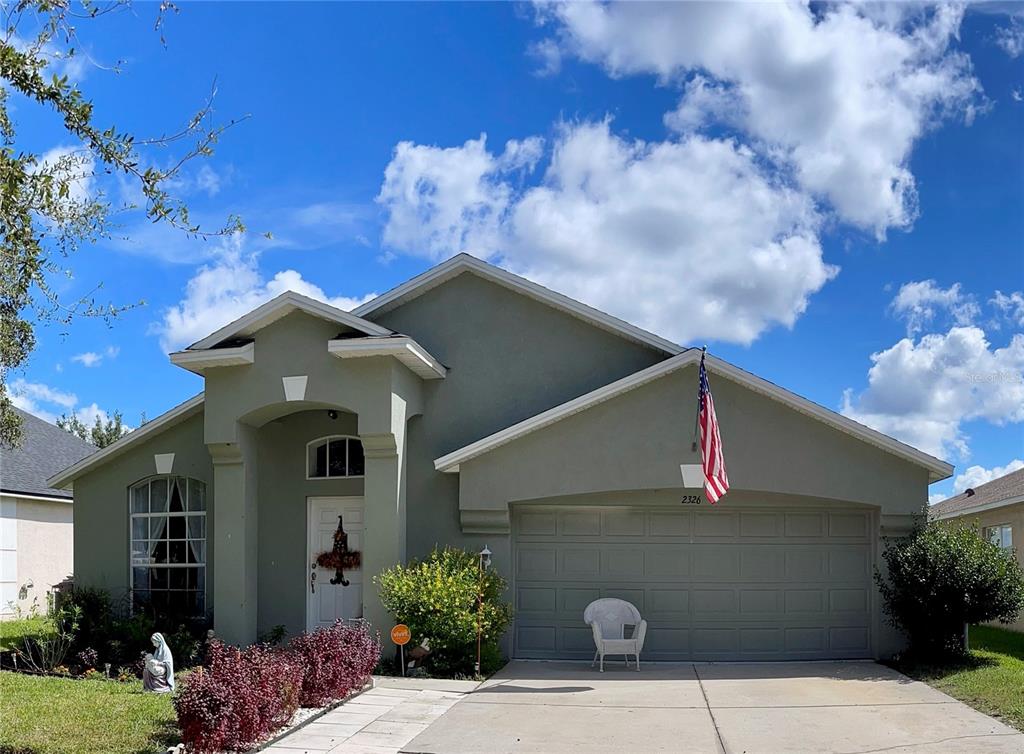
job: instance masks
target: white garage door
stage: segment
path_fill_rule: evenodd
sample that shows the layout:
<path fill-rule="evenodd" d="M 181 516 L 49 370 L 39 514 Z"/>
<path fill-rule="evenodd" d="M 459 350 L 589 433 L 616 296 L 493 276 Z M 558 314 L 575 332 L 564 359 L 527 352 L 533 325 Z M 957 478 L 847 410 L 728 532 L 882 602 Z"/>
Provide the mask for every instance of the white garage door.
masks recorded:
<path fill-rule="evenodd" d="M 874 546 L 872 513 L 860 509 L 738 508 L 724 504 L 716 508 L 641 508 L 518 506 L 514 518 L 515 556 L 515 603 L 514 654 L 521 658 L 591 659 L 594 651 L 591 630 L 582 621 L 583 610 L 590 601 L 603 597 L 619 597 L 635 604 L 649 624 L 644 656 L 647 660 L 761 660 L 863 658 L 871 656 L 872 566 Z"/>

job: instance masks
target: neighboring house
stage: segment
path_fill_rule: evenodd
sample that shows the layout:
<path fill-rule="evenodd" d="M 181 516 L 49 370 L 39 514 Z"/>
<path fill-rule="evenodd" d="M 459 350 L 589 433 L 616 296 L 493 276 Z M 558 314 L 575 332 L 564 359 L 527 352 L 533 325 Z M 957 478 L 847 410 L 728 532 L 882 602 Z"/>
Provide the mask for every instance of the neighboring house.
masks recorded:
<path fill-rule="evenodd" d="M 1017 560 L 1024 568 L 1024 493 L 1024 469 L 1020 469 L 931 506 L 928 516 L 933 520 L 961 520 L 978 526 L 983 537 L 1005 549 L 1014 551 Z M 1008 627 L 1024 632 L 1024 615 Z"/>
<path fill-rule="evenodd" d="M 41 610 L 46 610 L 48 591 L 73 573 L 73 500 L 68 490 L 51 488 L 46 480 L 55 473 L 95 452 L 96 448 L 73 435 L 20 409 L 15 409 L 23 421 L 22 444 L 16 448 L 0 447 L 0 619 L 13 617 L 18 607 L 27 612 L 36 599 Z"/>
<path fill-rule="evenodd" d="M 702 503 L 699 488 L 684 489 L 679 466 L 699 460 L 691 448 L 700 350 L 690 350 L 467 255 L 459 255 L 348 313 L 289 291 L 169 358 L 172 363 L 204 377 L 205 391 L 50 480 L 76 492 L 76 582 L 133 594 L 136 600 L 213 615 L 216 632 L 230 642 L 247 642 L 279 624 L 294 633 L 342 618 L 364 617 L 384 632 L 391 622 L 376 596 L 372 575 L 442 545 L 492 550 L 494 567 L 509 580 L 516 618 L 505 647 L 514 657 L 590 659 L 594 646 L 582 610 L 594 598 L 619 595 L 637 605 L 649 624 L 645 655 L 650 659 L 766 659 L 879 657 L 900 648 L 900 639 L 884 622 L 872 576 L 881 537 L 908 531 L 925 504 L 929 483 L 950 476 L 953 467 L 709 355 L 707 359 L 732 489 L 717 507 Z M 314 565 L 315 555 L 330 548 L 339 517 L 362 561 L 347 587 L 328 583 L 332 573 Z"/>

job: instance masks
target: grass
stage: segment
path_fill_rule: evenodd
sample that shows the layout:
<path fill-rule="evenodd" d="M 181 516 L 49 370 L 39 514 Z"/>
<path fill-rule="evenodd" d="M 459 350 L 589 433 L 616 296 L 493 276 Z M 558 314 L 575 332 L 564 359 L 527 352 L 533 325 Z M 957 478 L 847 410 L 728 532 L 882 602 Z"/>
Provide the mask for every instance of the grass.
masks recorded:
<path fill-rule="evenodd" d="M 151 754 L 179 741 L 175 715 L 169 696 L 143 693 L 141 682 L 124 683 L 102 680 L 77 680 L 36 676 L 0 671 L 0 754 L 93 754 L 100 751 L 111 754 Z"/>
<path fill-rule="evenodd" d="M 49 620 L 44 616 L 34 616 L 30 617 L 0 621 L 0 653 L 23 647 L 23 637 L 27 635 L 37 635 L 48 631 L 51 627 Z"/>
<path fill-rule="evenodd" d="M 960 661 L 944 666 L 896 663 L 895 668 L 916 679 L 923 681 L 982 712 L 996 717 L 1019 730 L 1024 731 L 1024 633 L 1016 632 L 989 626 L 972 626 L 969 631 L 970 656 Z"/>

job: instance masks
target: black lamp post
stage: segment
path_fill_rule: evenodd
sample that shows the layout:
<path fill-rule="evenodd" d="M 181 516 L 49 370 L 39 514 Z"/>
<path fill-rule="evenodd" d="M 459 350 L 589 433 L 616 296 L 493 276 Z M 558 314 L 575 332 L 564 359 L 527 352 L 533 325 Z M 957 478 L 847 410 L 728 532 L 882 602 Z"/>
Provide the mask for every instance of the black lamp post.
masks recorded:
<path fill-rule="evenodd" d="M 479 554 L 478 567 L 477 600 L 477 647 L 476 660 L 474 668 L 476 676 L 479 676 L 481 669 L 481 640 L 482 628 L 481 623 L 483 574 L 490 567 L 492 554 L 486 544 Z"/>

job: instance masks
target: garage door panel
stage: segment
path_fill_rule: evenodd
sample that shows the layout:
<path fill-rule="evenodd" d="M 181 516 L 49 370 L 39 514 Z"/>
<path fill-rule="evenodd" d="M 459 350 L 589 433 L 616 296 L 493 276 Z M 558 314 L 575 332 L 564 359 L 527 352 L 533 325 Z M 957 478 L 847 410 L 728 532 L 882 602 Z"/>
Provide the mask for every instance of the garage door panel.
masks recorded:
<path fill-rule="evenodd" d="M 639 548 L 613 548 L 602 553 L 602 575 L 617 578 L 641 578 L 645 575 L 644 560 L 644 550 Z"/>
<path fill-rule="evenodd" d="M 645 615 L 649 622 L 660 619 L 669 618 L 678 620 L 687 618 L 689 614 L 690 596 L 689 590 L 680 588 L 672 589 L 653 588 L 648 591 L 647 599 L 649 618 Z"/>
<path fill-rule="evenodd" d="M 870 657 L 872 605 L 870 515 L 858 510 L 766 509 L 703 510 L 613 509 L 593 507 L 555 509 L 515 516 L 515 652 L 518 657 L 590 659 L 593 653 L 592 633 L 581 617 L 586 605 L 601 597 L 619 597 L 635 604 L 649 624 L 644 656 L 650 660 L 768 660 Z"/>
<path fill-rule="evenodd" d="M 738 531 L 738 514 L 730 512 L 703 513 L 699 512 L 694 514 L 694 536 L 697 541 L 709 538 L 731 538 L 736 536 Z"/>
<path fill-rule="evenodd" d="M 663 537 L 689 537 L 692 526 L 692 515 L 685 512 L 659 512 L 649 512 L 646 517 L 647 521 L 647 535 L 656 539 Z"/>
<path fill-rule="evenodd" d="M 603 535 L 611 537 L 642 537 L 646 534 L 645 517 L 643 511 L 611 511 L 603 514 L 602 531 Z"/>
<path fill-rule="evenodd" d="M 781 513 L 767 512 L 740 512 L 740 527 L 739 536 L 744 537 L 761 537 L 774 538 L 780 536 L 783 526 L 783 517 Z"/>
<path fill-rule="evenodd" d="M 561 535 L 567 537 L 577 536 L 586 537 L 598 537 L 602 534 L 601 527 L 601 513 L 596 511 L 563 513 L 560 517 L 559 530 Z"/>

